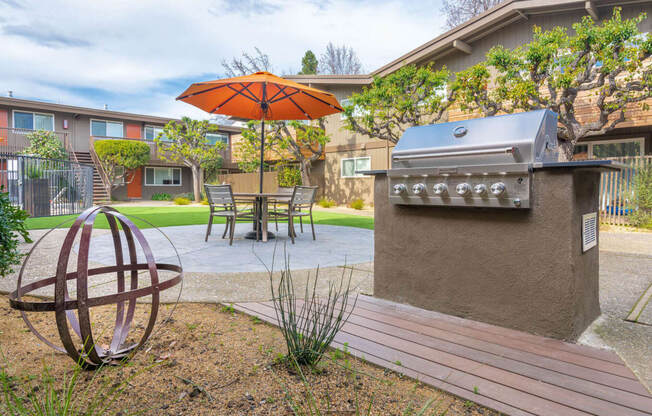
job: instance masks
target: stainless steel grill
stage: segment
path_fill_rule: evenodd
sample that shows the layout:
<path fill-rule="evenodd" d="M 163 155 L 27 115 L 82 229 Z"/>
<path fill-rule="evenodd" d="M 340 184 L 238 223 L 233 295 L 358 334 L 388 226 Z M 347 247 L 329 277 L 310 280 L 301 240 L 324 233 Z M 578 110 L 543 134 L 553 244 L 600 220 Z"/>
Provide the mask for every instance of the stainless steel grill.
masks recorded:
<path fill-rule="evenodd" d="M 531 197 L 531 177 L 533 169 L 558 160 L 557 127 L 557 115 L 547 109 L 530 112 L 408 128 L 392 152 L 392 166 L 388 173 L 390 202 L 394 204 L 513 208 L 529 208 Z"/>

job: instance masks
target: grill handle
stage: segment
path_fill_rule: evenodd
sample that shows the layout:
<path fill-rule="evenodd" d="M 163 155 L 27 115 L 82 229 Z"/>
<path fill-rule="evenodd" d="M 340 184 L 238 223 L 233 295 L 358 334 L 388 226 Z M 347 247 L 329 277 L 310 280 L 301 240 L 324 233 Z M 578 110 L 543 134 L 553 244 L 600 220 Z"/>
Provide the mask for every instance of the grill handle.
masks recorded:
<path fill-rule="evenodd" d="M 485 155 L 492 154 L 510 154 L 515 155 L 517 148 L 513 146 L 501 148 L 491 149 L 475 150 L 461 151 L 447 152 L 435 153 L 428 153 L 413 155 L 397 155 L 393 156 L 393 160 L 408 159 L 414 159 L 437 158 L 459 156 Z"/>

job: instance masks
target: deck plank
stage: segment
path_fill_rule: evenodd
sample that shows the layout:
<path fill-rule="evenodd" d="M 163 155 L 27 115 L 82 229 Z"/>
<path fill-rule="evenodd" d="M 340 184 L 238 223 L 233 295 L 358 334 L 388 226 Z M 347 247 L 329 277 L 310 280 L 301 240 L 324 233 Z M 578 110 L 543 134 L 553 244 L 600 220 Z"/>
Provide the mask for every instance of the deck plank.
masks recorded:
<path fill-rule="evenodd" d="M 560 350 L 572 353 L 576 353 L 622 365 L 622 360 L 613 351 L 588 347 L 583 345 L 575 344 L 555 339 L 540 336 L 508 328 L 445 314 L 439 312 L 422 309 L 411 305 L 401 304 L 394 302 L 365 295 L 359 295 L 358 300 L 361 302 L 380 306 L 384 312 L 389 312 L 393 311 L 406 313 L 410 316 L 419 316 L 431 320 L 438 320 L 452 323 L 458 326 L 490 333 L 498 336 L 518 339 L 548 348 L 556 350 Z"/>
<path fill-rule="evenodd" d="M 454 324 L 454 323 L 439 319 L 428 319 L 408 314 L 403 314 L 406 320 L 423 323 L 438 328 L 463 335 L 468 335 L 472 337 L 505 346 L 516 348 L 560 361 L 574 364 L 636 381 L 635 375 L 621 362 L 617 364 L 609 361 L 598 359 L 574 352 L 565 351 L 548 347 L 542 343 L 538 344 L 532 343 L 527 340 L 522 338 L 499 336 L 480 330 Z M 375 311 L 383 311 L 381 306 L 367 303 L 364 299 L 360 299 L 357 307 Z M 552 339 L 541 337 L 542 339 L 547 340 L 551 344 L 558 344 Z"/>
<path fill-rule="evenodd" d="M 400 305 L 365 297 L 360 298 L 349 320 L 335 338 L 337 345 L 347 343 L 349 350 L 371 362 L 398 371 L 456 395 L 507 414 L 524 415 L 566 415 L 633 416 L 652 415 L 652 397 L 638 381 L 625 377 L 627 368 L 602 352 L 596 353 L 587 347 L 574 348 L 572 344 L 539 338 L 530 334 L 520 337 L 518 331 L 510 330 L 504 332 L 484 325 L 474 326 L 473 321 L 443 318 L 413 311 Z M 238 310 L 257 316 L 270 323 L 277 324 L 272 302 L 252 302 L 232 305 Z M 402 365 L 394 364 L 398 359 Z"/>

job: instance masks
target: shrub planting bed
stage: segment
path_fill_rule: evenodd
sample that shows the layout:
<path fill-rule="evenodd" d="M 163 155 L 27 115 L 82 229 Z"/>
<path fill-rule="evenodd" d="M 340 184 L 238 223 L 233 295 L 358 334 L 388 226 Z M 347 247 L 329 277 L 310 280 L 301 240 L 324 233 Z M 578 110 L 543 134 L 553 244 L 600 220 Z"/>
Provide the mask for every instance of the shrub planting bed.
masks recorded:
<path fill-rule="evenodd" d="M 85 397 L 91 397 L 104 385 L 118 385 L 128 379 L 125 388 L 105 414 L 185 415 L 232 414 L 267 415 L 318 414 L 339 415 L 360 414 L 389 415 L 417 415 L 424 405 L 433 399 L 425 415 L 493 415 L 497 413 L 432 388 L 414 380 L 354 358 L 339 350 L 330 350 L 314 371 L 304 366 L 299 373 L 282 358 L 287 350 L 279 330 L 256 319 L 233 311 L 228 305 L 180 304 L 171 318 L 129 364 L 104 368 L 99 376 L 87 371 L 80 372 L 75 390 L 81 392 L 90 387 Z M 7 296 L 0 296 L 0 313 L 3 317 L 0 344 L 2 352 L 2 367 L 9 377 L 7 385 L 19 396 L 25 392 L 38 396 L 46 390 L 42 388 L 43 365 L 47 365 L 54 384 L 63 386 L 64 377 L 71 375 L 74 363 L 65 355 L 52 352 L 50 348 L 36 342 L 34 336 L 28 332 L 18 312 L 9 309 Z M 101 307 L 96 310 L 96 319 L 113 319 L 114 307 Z M 51 321 L 47 333 L 56 339 L 56 325 Z M 170 306 L 163 306 L 158 320 L 166 319 Z M 149 306 L 142 304 L 137 306 L 136 317 L 144 313 Z M 311 398 L 320 413 L 306 409 Z M 39 329 L 51 319 L 41 316 Z M 300 410 L 292 410 L 289 401 L 293 401 Z"/>

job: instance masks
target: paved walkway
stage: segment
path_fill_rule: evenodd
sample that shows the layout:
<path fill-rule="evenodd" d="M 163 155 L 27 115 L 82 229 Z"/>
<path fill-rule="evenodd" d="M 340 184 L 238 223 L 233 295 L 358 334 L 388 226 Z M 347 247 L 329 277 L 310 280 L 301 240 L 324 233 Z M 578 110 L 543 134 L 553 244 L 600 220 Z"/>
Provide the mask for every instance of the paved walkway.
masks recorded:
<path fill-rule="evenodd" d="M 633 416 L 652 415 L 652 396 L 613 352 L 568 343 L 452 316 L 361 295 L 348 321 L 334 339 L 334 346 L 341 348 L 346 344 L 348 351 L 378 365 L 389 368 L 466 399 L 510 415 L 573 416 L 587 415 L 612 416 Z M 273 324 L 278 323 L 271 301 L 235 304 L 237 309 Z"/>
<path fill-rule="evenodd" d="M 642 295 L 652 284 L 652 233 L 642 233 L 600 232 L 600 300 L 602 315 L 581 337 L 580 342 L 590 345 L 613 349 L 630 367 L 648 387 L 652 389 L 652 303 L 647 304 L 643 309 L 637 322 L 629 322 L 625 320 Z"/>

